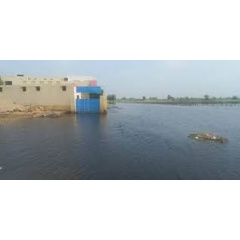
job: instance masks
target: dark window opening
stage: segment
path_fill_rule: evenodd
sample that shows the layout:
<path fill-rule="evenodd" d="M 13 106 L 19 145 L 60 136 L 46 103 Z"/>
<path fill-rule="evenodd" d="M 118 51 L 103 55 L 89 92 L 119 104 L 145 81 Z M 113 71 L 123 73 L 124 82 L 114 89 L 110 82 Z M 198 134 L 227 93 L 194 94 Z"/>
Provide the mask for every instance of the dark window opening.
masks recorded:
<path fill-rule="evenodd" d="M 26 87 L 22 87 L 22 91 L 25 92 L 27 91 L 27 88 Z"/>
<path fill-rule="evenodd" d="M 36 91 L 40 91 L 40 87 L 38 85 L 36 88 Z"/>
<path fill-rule="evenodd" d="M 67 87 L 66 86 L 62 86 L 62 91 L 66 91 Z"/>
<path fill-rule="evenodd" d="M 0 88 L 0 92 L 3 92 L 3 88 L 1 86 Z"/>
<path fill-rule="evenodd" d="M 24 74 L 17 74 L 18 77 L 24 77 Z"/>
<path fill-rule="evenodd" d="M 91 93 L 89 95 L 90 100 L 91 99 L 99 99 L 100 97 L 100 95 L 99 94 Z"/>
<path fill-rule="evenodd" d="M 12 85 L 12 81 L 5 81 L 5 85 Z"/>
<path fill-rule="evenodd" d="M 77 99 L 80 99 L 79 96 L 80 95 L 77 95 Z"/>
<path fill-rule="evenodd" d="M 64 78 L 64 81 L 68 81 L 68 78 Z"/>

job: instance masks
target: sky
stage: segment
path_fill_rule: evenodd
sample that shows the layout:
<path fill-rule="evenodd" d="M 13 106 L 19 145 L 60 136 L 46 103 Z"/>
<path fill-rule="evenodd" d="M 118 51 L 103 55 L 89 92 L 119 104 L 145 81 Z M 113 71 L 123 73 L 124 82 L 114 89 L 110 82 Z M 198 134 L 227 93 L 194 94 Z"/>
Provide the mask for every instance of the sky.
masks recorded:
<path fill-rule="evenodd" d="M 240 96 L 240 61 L 223 61 L 219 60 L 207 61 L 169 61 L 155 60 L 151 61 L 147 60 L 93 60 L 89 61 L 81 60 L 66 60 L 38 61 L 32 60 L 30 61 L 0 60 L 0 76 L 22 74 L 33 76 L 93 76 L 98 80 L 98 84 L 103 87 L 107 94 L 116 94 L 118 98 L 127 97 L 131 97 L 142 98 L 143 96 L 150 97 L 166 98 L 168 94 L 174 97 L 202 97 L 206 94 L 213 97 Z"/>

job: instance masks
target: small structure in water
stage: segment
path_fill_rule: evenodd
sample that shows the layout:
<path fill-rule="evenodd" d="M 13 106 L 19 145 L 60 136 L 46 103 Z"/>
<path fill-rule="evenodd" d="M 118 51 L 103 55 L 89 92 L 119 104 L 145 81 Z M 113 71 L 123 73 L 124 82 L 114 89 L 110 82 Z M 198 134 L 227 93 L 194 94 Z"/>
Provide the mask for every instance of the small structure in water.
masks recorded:
<path fill-rule="evenodd" d="M 189 135 L 189 138 L 194 139 L 200 141 L 212 141 L 220 143 L 224 143 L 228 141 L 228 139 L 221 136 L 209 133 L 194 133 Z"/>

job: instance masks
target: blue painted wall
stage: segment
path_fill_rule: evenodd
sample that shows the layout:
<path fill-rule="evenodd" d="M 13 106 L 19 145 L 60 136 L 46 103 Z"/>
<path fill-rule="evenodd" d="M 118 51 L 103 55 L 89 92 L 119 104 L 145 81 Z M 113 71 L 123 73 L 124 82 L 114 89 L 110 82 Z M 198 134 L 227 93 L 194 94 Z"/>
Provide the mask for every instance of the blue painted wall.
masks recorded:
<path fill-rule="evenodd" d="M 76 99 L 76 112 L 79 113 L 100 113 L 100 95 L 102 94 L 102 90 L 100 87 L 96 86 L 85 86 L 83 87 L 76 87 L 76 92 L 79 93 L 86 93 L 90 94 L 90 97 L 89 99 Z M 91 97 L 91 93 L 92 95 L 96 95 L 92 98 Z"/>
<path fill-rule="evenodd" d="M 98 99 L 77 99 L 76 102 L 76 112 L 79 113 L 99 113 L 100 111 L 100 100 Z"/>
<path fill-rule="evenodd" d="M 96 87 L 89 86 L 85 87 L 76 87 L 76 92 L 79 93 L 90 93 L 101 94 L 102 92 L 101 88 L 100 87 Z"/>

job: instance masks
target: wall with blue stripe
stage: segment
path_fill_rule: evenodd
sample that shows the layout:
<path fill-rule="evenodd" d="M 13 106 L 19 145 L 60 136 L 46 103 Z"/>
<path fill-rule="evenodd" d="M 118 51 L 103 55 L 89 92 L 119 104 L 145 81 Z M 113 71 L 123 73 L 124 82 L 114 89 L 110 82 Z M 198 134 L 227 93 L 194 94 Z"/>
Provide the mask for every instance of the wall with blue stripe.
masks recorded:
<path fill-rule="evenodd" d="M 100 94 L 102 94 L 102 89 L 99 87 L 76 87 L 76 92 L 78 93 L 89 94 L 90 96 L 92 95 L 96 96 L 94 98 L 84 99 L 76 99 L 76 112 L 79 113 L 100 113 Z"/>

